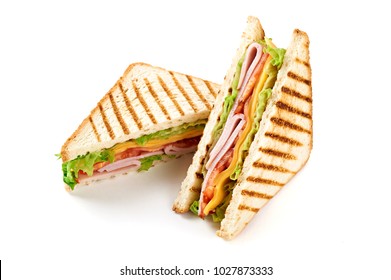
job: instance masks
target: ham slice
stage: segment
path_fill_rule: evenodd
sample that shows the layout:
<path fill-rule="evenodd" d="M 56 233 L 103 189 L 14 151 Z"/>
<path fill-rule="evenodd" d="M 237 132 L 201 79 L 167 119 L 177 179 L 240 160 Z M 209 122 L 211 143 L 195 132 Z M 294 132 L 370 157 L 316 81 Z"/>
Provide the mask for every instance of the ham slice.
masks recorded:
<path fill-rule="evenodd" d="M 209 182 L 210 180 L 209 179 L 213 171 L 216 167 L 216 166 L 223 157 L 229 150 L 233 145 L 240 132 L 245 124 L 244 116 L 243 114 L 239 114 L 237 115 L 240 120 L 240 121 L 232 133 L 229 137 L 225 144 L 216 156 L 210 165 L 206 175 L 205 176 L 202 186 L 201 190 L 199 208 L 199 215 L 202 216 L 203 207 L 202 207 L 204 200 L 204 191 L 208 186 L 210 184 L 214 182 Z"/>
<path fill-rule="evenodd" d="M 243 107 L 246 102 L 252 94 L 255 86 L 260 76 L 265 64 L 268 57 L 268 54 L 263 54 L 261 59 L 256 66 L 252 74 L 248 80 L 246 86 L 241 91 L 240 98 L 237 99 L 232 109 L 234 113 L 234 114 L 244 112 Z"/>
<path fill-rule="evenodd" d="M 205 166 L 208 170 L 211 167 L 212 163 L 215 159 L 222 149 L 227 150 L 226 146 L 227 140 L 233 132 L 240 119 L 244 115 L 240 116 L 235 112 L 242 98 L 243 92 L 249 92 L 250 90 L 247 85 L 250 79 L 252 80 L 251 87 L 254 87 L 255 82 L 254 79 L 255 74 L 259 74 L 264 64 L 265 59 L 261 59 L 263 58 L 262 46 L 258 43 L 254 42 L 247 48 L 245 59 L 243 63 L 239 79 L 239 83 L 238 88 L 243 85 L 239 92 L 234 104 L 227 118 L 227 120 L 222 133 L 216 144 L 213 149 L 210 153 L 209 159 Z"/>
<path fill-rule="evenodd" d="M 164 153 L 168 155 L 174 155 L 176 156 L 181 155 L 192 152 L 196 151 L 197 147 L 197 145 L 195 145 L 188 147 L 177 147 L 174 145 L 167 145 L 164 149 Z"/>
<path fill-rule="evenodd" d="M 260 60 L 262 55 L 262 47 L 259 43 L 255 42 L 251 44 L 250 44 L 247 50 L 245 58 L 243 63 L 242 66 L 239 79 L 238 86 L 237 88 L 240 89 L 243 83 L 245 86 L 249 78 L 253 72 L 256 66 Z"/>
<path fill-rule="evenodd" d="M 240 100 L 243 94 L 246 90 L 248 81 L 249 81 L 255 69 L 258 70 L 254 72 L 259 73 L 260 64 L 262 56 L 262 47 L 259 43 L 253 42 L 248 48 L 242 67 L 239 79 L 239 83 L 238 88 L 243 85 L 237 96 L 234 104 L 228 117 L 222 133 L 216 144 L 213 149 L 210 153 L 209 159 L 205 166 L 208 170 L 210 168 L 212 163 L 220 152 L 225 146 L 228 139 L 239 122 L 239 117 L 234 117 L 236 116 L 235 112 L 238 106 Z"/>
<path fill-rule="evenodd" d="M 244 114 L 238 114 L 234 116 L 234 118 L 239 120 L 238 124 L 237 125 L 229 137 L 225 144 L 218 153 L 215 158 L 210 165 L 210 166 L 212 170 L 212 166 L 216 166 L 217 162 L 221 160 L 221 158 L 225 155 L 228 150 L 229 149 L 233 146 L 234 142 L 244 126 L 246 122 L 244 118 Z"/>
<path fill-rule="evenodd" d="M 129 166 L 140 165 L 140 161 L 139 159 L 155 155 L 159 155 L 164 153 L 162 149 L 157 151 L 144 153 L 138 156 L 131 157 L 124 159 L 116 161 L 97 170 L 98 172 L 102 172 L 107 171 L 105 172 L 110 172 L 114 170 L 121 169 Z"/>
<path fill-rule="evenodd" d="M 262 69 L 261 66 L 263 67 L 263 66 L 262 62 L 266 61 L 261 59 L 257 61 L 257 64 L 254 64 L 254 60 L 253 62 L 254 68 L 257 67 L 257 71 L 253 71 L 252 75 L 248 75 L 248 73 L 246 73 L 246 77 L 242 87 L 241 88 L 236 98 L 230 113 L 227 119 L 227 120 L 234 115 L 237 111 L 238 105 L 243 101 L 243 97 L 244 93 L 252 92 L 251 91 L 248 87 L 249 82 L 250 78 L 252 78 L 254 74 L 259 74 Z M 262 57 L 267 55 L 268 54 L 263 54 Z"/>
<path fill-rule="evenodd" d="M 248 47 L 240 74 L 238 86 L 239 91 L 228 117 L 222 133 L 216 144 L 210 152 L 209 159 L 205 166 L 207 170 L 202 186 L 199 203 L 199 210 L 198 214 L 200 217 L 204 217 L 203 210 L 211 198 L 208 194 L 212 193 L 211 186 L 213 188 L 214 180 L 218 174 L 225 170 L 232 160 L 232 152 L 234 144 L 246 122 L 243 112 L 243 108 L 246 103 L 246 99 L 248 99 L 263 68 L 266 60 L 267 54 L 263 54 L 263 47 L 258 43 L 254 42 Z M 222 164 L 223 159 L 229 159 L 229 162 L 224 161 L 224 164 Z M 223 157 L 231 153 L 231 157 Z"/>
<path fill-rule="evenodd" d="M 227 146 L 228 146 L 227 142 L 230 137 L 233 133 L 235 129 L 238 125 L 240 121 L 244 119 L 244 115 L 242 114 L 237 114 L 228 119 L 221 135 L 213 149 L 210 153 L 210 155 L 208 161 L 205 165 L 206 169 L 210 169 L 211 165 L 215 161 L 216 157 L 223 149 L 227 150 Z"/>
<path fill-rule="evenodd" d="M 115 170 L 111 172 L 95 172 L 91 177 L 86 174 L 79 173 L 78 178 L 78 183 L 81 184 L 88 184 L 89 182 L 101 180 L 109 178 L 114 177 L 117 175 L 124 174 L 132 171 L 136 171 L 140 166 L 141 165 L 139 161 L 138 161 L 137 165 L 128 166 L 120 169 Z"/>

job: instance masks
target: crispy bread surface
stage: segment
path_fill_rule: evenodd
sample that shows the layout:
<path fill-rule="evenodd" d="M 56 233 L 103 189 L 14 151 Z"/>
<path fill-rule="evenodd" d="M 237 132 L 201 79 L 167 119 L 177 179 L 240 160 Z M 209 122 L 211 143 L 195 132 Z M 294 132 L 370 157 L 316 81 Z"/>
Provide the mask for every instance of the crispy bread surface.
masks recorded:
<path fill-rule="evenodd" d="M 61 154 L 63 162 L 69 161 L 80 155 L 111 147 L 116 144 L 164 129 L 181 125 L 181 124 L 207 118 L 213 106 L 214 101 L 220 88 L 217 84 L 188 75 L 166 70 L 143 63 L 134 63 L 127 68 L 123 75 L 108 92 L 68 139 L 62 147 Z"/>
<path fill-rule="evenodd" d="M 292 40 L 286 52 L 283 64 L 279 72 L 273 92 L 261 121 L 260 127 L 250 147 L 249 154 L 245 160 L 242 172 L 234 189 L 232 197 L 217 235 L 225 239 L 232 239 L 240 233 L 256 214 L 307 162 L 312 148 L 312 78 L 309 53 L 309 38 L 305 32 L 296 29 L 293 33 Z"/>

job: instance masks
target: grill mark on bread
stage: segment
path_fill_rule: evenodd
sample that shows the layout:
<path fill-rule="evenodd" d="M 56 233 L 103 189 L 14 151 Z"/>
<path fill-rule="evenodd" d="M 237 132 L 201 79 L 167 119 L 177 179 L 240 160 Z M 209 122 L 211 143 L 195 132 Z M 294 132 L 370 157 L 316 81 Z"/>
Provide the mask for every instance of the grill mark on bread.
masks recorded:
<path fill-rule="evenodd" d="M 244 210 L 253 212 L 257 213 L 260 209 L 261 208 L 256 208 L 252 207 L 242 204 L 241 204 L 238 206 L 238 210 Z"/>
<path fill-rule="evenodd" d="M 151 112 L 147 104 L 141 94 L 136 84 L 135 85 L 135 81 L 132 80 L 132 86 L 136 94 L 136 95 L 140 102 L 150 119 L 154 124 L 157 124 L 157 122 L 154 116 Z"/>
<path fill-rule="evenodd" d="M 163 79 L 159 76 L 157 76 L 158 78 L 159 83 L 166 93 L 167 95 L 171 100 L 181 115 L 182 116 L 186 115 L 184 113 L 184 112 L 177 101 L 174 97 L 172 93 L 165 83 Z"/>
<path fill-rule="evenodd" d="M 126 124 L 118 107 L 114 99 L 112 92 L 110 92 L 109 97 L 110 101 L 117 119 L 120 124 L 123 131 L 126 135 L 129 134 L 129 129 Z"/>
<path fill-rule="evenodd" d="M 131 115 L 133 119 L 136 123 L 137 127 L 141 130 L 143 128 L 142 124 L 135 111 L 130 101 L 128 95 L 127 97 L 126 93 L 128 90 L 129 89 L 124 90 L 124 89 L 121 82 L 118 83 L 118 84 L 124 100 L 127 108 Z"/>
<path fill-rule="evenodd" d="M 204 177 L 202 173 L 198 172 L 195 173 L 195 174 L 198 179 L 203 179 Z"/>
<path fill-rule="evenodd" d="M 111 139 L 114 139 L 115 137 L 115 135 L 112 128 L 111 127 L 103 108 L 101 103 L 98 103 L 98 107 L 103 120 L 105 126 Z M 103 99 L 102 101 L 104 101 Z"/>
<path fill-rule="evenodd" d="M 267 148 L 260 147 L 259 150 L 265 154 L 272 155 L 270 156 L 278 157 L 290 160 L 295 160 L 297 159 L 296 156 L 292 155 L 293 154 L 283 152 L 278 150 Z"/>
<path fill-rule="evenodd" d="M 265 199 L 270 199 L 274 197 L 272 196 L 267 194 L 254 191 L 248 190 L 242 190 L 241 194 L 244 196 L 246 196 L 258 198 Z"/>
<path fill-rule="evenodd" d="M 310 119 L 312 118 L 311 114 L 307 113 L 289 105 L 283 102 L 279 101 L 276 104 L 277 107 L 283 110 L 299 115 L 306 118 Z"/>
<path fill-rule="evenodd" d="M 282 92 L 298 98 L 303 100 L 309 103 L 312 103 L 312 98 L 310 97 L 305 96 L 298 92 L 294 90 L 284 86 L 281 89 Z"/>
<path fill-rule="evenodd" d="M 209 81 L 205 80 L 204 81 L 204 82 L 210 92 L 213 96 L 215 99 L 217 95 L 217 94 L 214 90 Z"/>
<path fill-rule="evenodd" d="M 95 136 L 98 142 L 101 142 L 100 135 L 99 135 L 95 125 L 91 116 L 89 118 L 89 122 L 90 122 Z"/>
<path fill-rule="evenodd" d="M 290 71 L 287 74 L 287 76 L 297 81 L 305 84 L 309 86 L 311 86 L 311 81 L 301 76 Z"/>
<path fill-rule="evenodd" d="M 156 92 L 153 88 L 151 84 L 147 78 L 144 78 L 144 81 L 148 88 L 151 94 L 154 98 L 156 102 L 157 103 L 164 114 L 166 116 L 167 120 L 171 120 L 170 114 L 169 116 L 167 109 L 164 106 L 159 98 L 159 97 Z"/>
<path fill-rule="evenodd" d="M 261 162 L 254 162 L 252 167 L 264 169 L 276 172 L 285 173 L 294 173 L 292 174 L 296 173 L 288 169 L 284 168 L 283 167 L 270 164 L 268 164 Z"/>
<path fill-rule="evenodd" d="M 303 146 L 303 144 L 302 143 L 298 141 L 281 135 L 273 133 L 266 132 L 265 135 L 267 137 L 269 137 L 278 141 L 281 142 L 289 144 L 293 146 Z"/>
<path fill-rule="evenodd" d="M 292 123 L 286 120 L 279 118 L 272 117 L 270 120 L 277 125 L 282 127 L 286 127 L 296 131 L 303 132 L 308 134 L 312 134 L 311 131 L 300 126 Z"/>
<path fill-rule="evenodd" d="M 194 111 L 195 112 L 197 113 L 198 111 L 195 105 L 185 90 L 179 82 L 172 71 L 169 71 L 170 74 L 176 86 L 185 98 Z"/>
<path fill-rule="evenodd" d="M 307 67 L 310 68 L 310 64 L 306 61 L 300 59 L 296 57 L 295 60 L 296 62 L 302 64 Z"/>
<path fill-rule="evenodd" d="M 189 82 L 191 86 L 201 100 L 208 109 L 209 110 L 211 110 L 212 107 L 207 100 L 202 94 L 200 90 L 198 89 L 193 80 L 191 76 L 187 75 L 185 75 Z"/>
<path fill-rule="evenodd" d="M 205 161 L 205 157 L 201 157 L 203 158 L 200 158 L 200 165 L 203 166 Z"/>
<path fill-rule="evenodd" d="M 268 179 L 261 178 L 257 177 L 250 176 L 246 178 L 246 181 L 263 184 L 276 186 L 281 187 L 285 185 L 285 184 L 280 182 Z"/>

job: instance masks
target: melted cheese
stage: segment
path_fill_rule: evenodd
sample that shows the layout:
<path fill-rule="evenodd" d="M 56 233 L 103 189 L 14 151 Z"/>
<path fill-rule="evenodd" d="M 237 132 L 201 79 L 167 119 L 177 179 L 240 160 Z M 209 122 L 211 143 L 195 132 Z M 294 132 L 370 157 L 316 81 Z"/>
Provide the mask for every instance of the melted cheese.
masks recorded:
<path fill-rule="evenodd" d="M 209 202 L 205 207 L 203 211 L 205 215 L 208 215 L 210 211 L 214 210 L 218 205 L 222 203 L 227 194 L 226 190 L 224 189 L 224 185 L 228 183 L 230 175 L 235 171 L 237 161 L 239 157 L 239 153 L 242 149 L 242 146 L 247 136 L 251 130 L 253 125 L 255 112 L 257 107 L 258 100 L 258 93 L 262 90 L 265 83 L 268 77 L 268 75 L 265 70 L 270 62 L 272 57 L 269 56 L 266 61 L 258 82 L 254 88 L 252 96 L 249 105 L 245 111 L 244 114 L 247 121 L 246 125 L 243 131 L 240 135 L 234 149 L 233 157 L 230 164 L 228 168 L 215 177 L 214 183 L 215 185 L 213 198 Z"/>
<path fill-rule="evenodd" d="M 202 135 L 203 131 L 203 129 L 195 129 L 188 131 L 181 134 L 174 135 L 168 138 L 164 139 L 153 139 L 149 141 L 144 145 L 142 145 L 142 146 L 138 144 L 133 140 L 132 140 L 122 143 L 115 145 L 112 149 L 116 154 L 124 151 L 130 148 L 145 148 L 149 150 L 158 149 L 168 144 L 176 142 L 182 140 L 195 137 Z"/>

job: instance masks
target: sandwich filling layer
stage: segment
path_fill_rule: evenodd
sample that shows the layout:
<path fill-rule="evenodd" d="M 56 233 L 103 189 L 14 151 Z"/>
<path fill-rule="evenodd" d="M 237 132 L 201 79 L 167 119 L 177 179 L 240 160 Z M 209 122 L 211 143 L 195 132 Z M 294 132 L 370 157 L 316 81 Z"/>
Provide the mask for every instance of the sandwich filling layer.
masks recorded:
<path fill-rule="evenodd" d="M 157 161 L 164 160 L 168 158 L 174 158 L 187 153 L 195 151 L 205 126 L 207 120 L 203 119 L 192 123 L 186 123 L 180 126 L 163 130 L 121 143 L 117 144 L 110 148 L 94 152 L 89 152 L 72 160 L 63 163 L 62 168 L 64 182 L 73 190 L 76 184 L 81 183 L 86 180 L 96 179 L 120 172 L 123 173 L 132 170 L 142 171 L 147 170 Z"/>
<path fill-rule="evenodd" d="M 242 169 L 243 163 L 248 153 L 249 148 L 259 127 L 262 116 L 276 80 L 278 70 L 282 64 L 285 50 L 276 48 L 268 38 L 262 41 L 250 44 L 242 58 L 238 63 L 232 85 L 232 93 L 225 98 L 223 109 L 218 122 L 212 132 L 214 141 L 207 153 L 203 173 L 204 178 L 199 199 L 193 203 L 190 209 L 203 218 L 212 212 L 213 221 L 220 222 L 224 217 L 225 211 L 229 203 L 232 191 Z"/>

